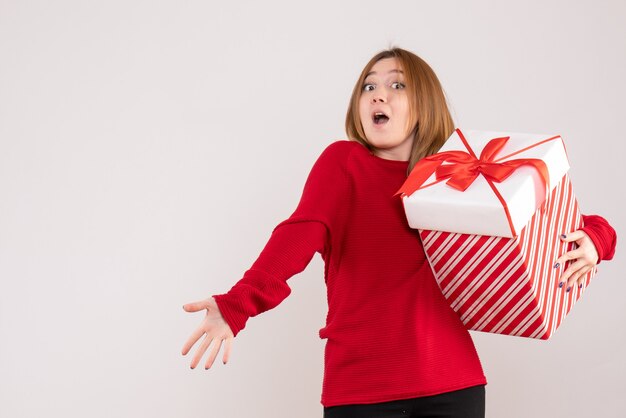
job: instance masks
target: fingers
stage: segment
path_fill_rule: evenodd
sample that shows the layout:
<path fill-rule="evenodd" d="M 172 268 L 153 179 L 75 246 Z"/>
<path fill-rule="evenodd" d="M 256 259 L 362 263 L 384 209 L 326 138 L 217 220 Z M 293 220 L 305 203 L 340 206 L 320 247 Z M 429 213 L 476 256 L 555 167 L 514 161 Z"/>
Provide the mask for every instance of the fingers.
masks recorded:
<path fill-rule="evenodd" d="M 225 344 L 223 360 L 223 364 L 227 364 L 228 360 L 229 361 L 232 343 L 233 338 L 231 337 L 230 337 L 225 340 Z"/>
<path fill-rule="evenodd" d="M 214 340 L 210 354 L 205 364 L 205 370 L 207 370 L 212 366 L 221 346 L 222 346 L 223 340 L 219 339 L 218 340 Z"/>
<path fill-rule="evenodd" d="M 594 267 L 588 264 L 587 265 L 580 269 L 578 271 L 571 275 L 568 281 L 567 286 L 569 287 L 578 286 L 579 289 L 583 287 L 583 283 L 585 282 L 585 274 Z"/>
<path fill-rule="evenodd" d="M 221 315 L 213 297 L 207 299 L 183 305 L 183 309 L 188 312 L 195 312 L 207 309 L 205 318 L 201 326 L 197 328 L 184 344 L 181 354 L 185 355 L 189 352 L 194 344 L 205 334 L 205 337 L 197 350 L 191 363 L 191 368 L 194 369 L 200 361 L 209 347 L 211 347 L 205 366 L 206 371 L 212 366 L 225 340 L 225 347 L 223 359 L 224 365 L 228 362 L 230 355 L 232 343 L 234 336 L 230 328 Z"/>
<path fill-rule="evenodd" d="M 183 305 L 183 309 L 187 312 L 195 312 L 203 310 L 208 308 L 213 298 L 203 300 L 189 303 Z M 182 351 L 182 355 L 186 355 L 194 344 L 199 340 L 206 331 L 202 328 L 198 328 L 188 339 L 183 347 Z"/>
<path fill-rule="evenodd" d="M 566 261 L 571 260 L 573 260 L 581 258 L 584 254 L 584 249 L 583 249 L 579 247 L 573 250 L 567 252 L 557 259 L 554 268 L 557 268 L 564 265 Z"/>
<path fill-rule="evenodd" d="M 572 242 L 580 239 L 586 236 L 585 232 L 581 230 L 577 230 L 566 234 L 562 234 L 560 238 L 561 238 L 562 241 L 567 242 Z"/>
<path fill-rule="evenodd" d="M 200 346 L 199 346 L 193 359 L 191 364 L 191 368 L 194 369 L 195 368 L 206 351 L 208 347 L 213 340 L 213 337 L 207 335 Z"/>
<path fill-rule="evenodd" d="M 210 299 L 206 299 L 201 301 L 193 302 L 183 305 L 183 309 L 188 312 L 196 312 L 208 308 L 210 304 Z"/>
<path fill-rule="evenodd" d="M 562 273 L 560 278 L 559 281 L 559 287 L 563 287 L 561 286 L 568 282 L 569 278 L 576 272 L 586 264 L 584 260 L 580 259 L 579 259 L 569 265 L 567 269 Z"/>
<path fill-rule="evenodd" d="M 182 355 L 186 355 L 194 344 L 205 334 L 205 330 L 201 328 L 197 328 L 188 339 L 184 345 L 182 351 Z"/>
<path fill-rule="evenodd" d="M 574 285 L 578 285 L 581 289 L 585 280 L 585 276 L 593 267 L 597 262 L 597 252 L 595 247 L 586 233 L 581 230 L 577 230 L 570 233 L 561 235 L 560 239 L 564 242 L 576 242 L 577 248 L 567 252 L 557 259 L 554 267 L 557 268 L 563 265 L 567 260 L 573 260 L 561 276 L 559 280 L 559 287 L 565 286 L 566 292 L 569 292 Z"/>
<path fill-rule="evenodd" d="M 559 287 L 563 287 L 566 282 L 567 284 L 566 291 L 569 292 L 571 288 L 573 281 L 569 281 L 570 277 L 576 273 L 581 269 L 587 265 L 586 260 L 580 259 L 570 265 L 563 273 L 560 278 Z M 580 276 L 576 276 L 577 279 Z"/>

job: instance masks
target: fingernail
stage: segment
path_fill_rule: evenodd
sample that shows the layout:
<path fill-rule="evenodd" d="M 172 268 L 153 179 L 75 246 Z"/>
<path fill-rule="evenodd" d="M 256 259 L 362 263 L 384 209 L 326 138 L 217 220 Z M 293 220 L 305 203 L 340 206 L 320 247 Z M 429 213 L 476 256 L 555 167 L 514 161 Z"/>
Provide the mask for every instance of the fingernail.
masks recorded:
<path fill-rule="evenodd" d="M 579 284 L 579 288 L 582 288 L 582 284 Z"/>
<path fill-rule="evenodd" d="M 569 292 L 571 288 L 572 287 L 567 287 L 566 292 Z"/>
<path fill-rule="evenodd" d="M 565 239 L 566 238 L 566 234 L 564 234 L 560 235 L 561 240 L 562 239 Z"/>
<path fill-rule="evenodd" d="M 560 265 L 561 264 L 557 262 L 554 266 L 555 269 L 559 267 Z"/>
<path fill-rule="evenodd" d="M 559 288 L 562 288 L 564 284 L 564 282 L 560 282 L 559 284 Z"/>

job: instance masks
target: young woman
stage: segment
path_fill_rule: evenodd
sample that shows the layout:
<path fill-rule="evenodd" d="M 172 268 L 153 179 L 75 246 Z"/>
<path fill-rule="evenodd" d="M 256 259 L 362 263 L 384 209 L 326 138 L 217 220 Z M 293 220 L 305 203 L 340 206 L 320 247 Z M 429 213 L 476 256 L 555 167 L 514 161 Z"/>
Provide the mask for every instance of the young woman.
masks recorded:
<path fill-rule="evenodd" d="M 306 181 L 301 199 L 292 215 L 275 227 L 267 244 L 252 266 L 229 292 L 182 306 L 188 312 L 207 311 L 204 320 L 183 346 L 182 354 L 186 355 L 194 344 L 204 336 L 190 366 L 195 368 L 213 341 L 205 367 L 210 368 L 224 343 L 223 363 L 228 362 L 233 338 L 245 327 L 247 319 L 275 307 L 291 293 L 286 280 L 305 269 L 316 252 L 320 253 L 325 263 L 324 276 L 327 287 L 328 310 L 326 325 L 318 333 L 326 341 L 324 377 L 321 400 L 325 417 L 484 417 L 486 379 L 469 333 L 441 293 L 426 259 L 417 230 L 409 229 L 399 196 L 394 196 L 418 160 L 437 151 L 455 129 L 439 80 L 428 64 L 411 52 L 397 47 L 376 54 L 364 68 L 353 91 L 346 119 L 347 140 L 336 141 L 327 146 L 315 163 Z M 571 261 L 561 278 L 565 292 L 600 260 L 612 258 L 616 239 L 615 230 L 600 216 L 584 216 L 585 227 L 578 231 L 563 231 L 565 241 L 577 241 L 578 248 L 563 255 L 557 262 Z"/>

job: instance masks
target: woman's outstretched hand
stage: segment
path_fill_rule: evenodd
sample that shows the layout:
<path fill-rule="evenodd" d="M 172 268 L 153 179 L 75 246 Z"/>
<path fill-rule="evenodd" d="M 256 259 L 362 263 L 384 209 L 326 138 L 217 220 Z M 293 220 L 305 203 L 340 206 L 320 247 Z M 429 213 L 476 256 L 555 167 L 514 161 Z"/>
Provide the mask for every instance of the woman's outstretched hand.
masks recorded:
<path fill-rule="evenodd" d="M 585 273 L 589 271 L 597 264 L 599 256 L 596 248 L 593 242 L 585 232 L 580 229 L 570 233 L 561 235 L 561 240 L 565 242 L 576 242 L 577 248 L 567 252 L 557 259 L 554 267 L 557 268 L 564 265 L 566 261 L 570 261 L 569 265 L 562 274 L 559 280 L 559 287 L 563 287 L 567 281 L 566 291 L 569 292 L 572 286 L 576 284 L 582 288 Z"/>
<path fill-rule="evenodd" d="M 213 297 L 208 299 L 183 305 L 183 309 L 188 312 L 196 312 L 206 310 L 206 315 L 199 327 L 193 333 L 186 342 L 182 350 L 182 355 L 186 355 L 194 344 L 201 338 L 205 336 L 201 344 L 197 349 L 194 357 L 191 363 L 191 368 L 194 369 L 200 361 L 210 344 L 213 342 L 209 356 L 205 364 L 205 369 L 209 369 L 212 365 L 221 347 L 223 342 L 225 342 L 223 361 L 225 365 L 228 361 L 230 356 L 231 346 L 234 335 L 228 324 L 224 319 Z"/>

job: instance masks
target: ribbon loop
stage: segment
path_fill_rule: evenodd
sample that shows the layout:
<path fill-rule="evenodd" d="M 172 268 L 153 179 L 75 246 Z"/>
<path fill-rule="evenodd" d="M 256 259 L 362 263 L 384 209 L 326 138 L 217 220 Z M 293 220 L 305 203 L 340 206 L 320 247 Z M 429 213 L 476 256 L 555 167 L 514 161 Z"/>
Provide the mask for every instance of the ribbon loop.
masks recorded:
<path fill-rule="evenodd" d="M 438 182 L 447 179 L 446 184 L 460 191 L 465 191 L 481 173 L 489 181 L 502 182 L 521 166 L 530 165 L 537 170 L 546 189 L 549 185 L 549 176 L 547 167 L 543 160 L 532 158 L 526 158 L 510 160 L 503 162 L 495 162 L 496 156 L 504 146 L 510 137 L 492 138 L 481 152 L 479 160 L 466 143 L 469 152 L 461 151 L 448 151 L 435 154 L 424 158 L 417 163 L 402 187 L 393 195 L 402 194 L 409 196 L 415 191 L 421 188 L 428 178 L 434 173 Z"/>

